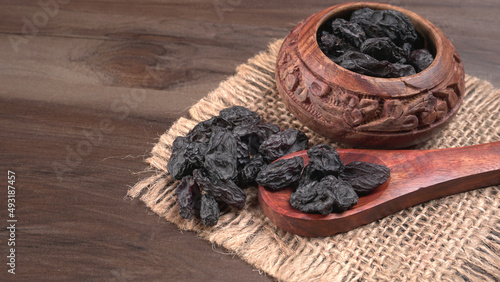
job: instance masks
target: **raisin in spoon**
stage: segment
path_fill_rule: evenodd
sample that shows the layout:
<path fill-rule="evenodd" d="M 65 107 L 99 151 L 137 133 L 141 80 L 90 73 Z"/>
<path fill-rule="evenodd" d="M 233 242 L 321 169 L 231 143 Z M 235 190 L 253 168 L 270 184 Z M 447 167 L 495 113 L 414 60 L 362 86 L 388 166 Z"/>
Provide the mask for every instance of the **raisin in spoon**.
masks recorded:
<path fill-rule="evenodd" d="M 390 168 L 391 174 L 390 178 L 370 194 L 359 198 L 357 205 L 342 213 L 332 213 L 327 215 L 302 213 L 290 205 L 291 188 L 277 191 L 270 191 L 259 185 L 259 201 L 264 212 L 275 225 L 286 231 L 307 237 L 322 237 L 348 231 L 414 205 L 438 198 L 483 187 L 500 184 L 500 141 L 467 147 L 431 150 L 369 150 L 341 149 L 337 150 L 342 160 L 346 163 L 359 161 L 382 164 Z M 306 166 L 308 162 L 308 157 L 306 151 L 301 151 L 282 157 L 289 158 L 297 156 L 303 157 Z"/>

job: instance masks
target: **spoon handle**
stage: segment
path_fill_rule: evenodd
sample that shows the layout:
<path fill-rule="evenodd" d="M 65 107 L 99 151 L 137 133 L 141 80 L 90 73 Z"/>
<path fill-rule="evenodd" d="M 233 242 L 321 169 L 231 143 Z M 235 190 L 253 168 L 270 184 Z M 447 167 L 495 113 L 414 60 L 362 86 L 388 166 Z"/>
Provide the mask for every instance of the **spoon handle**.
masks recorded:
<path fill-rule="evenodd" d="M 379 157 L 390 158 L 397 172 L 392 173 L 390 196 L 393 200 L 391 209 L 401 209 L 434 199 L 479 188 L 500 184 L 500 141 L 490 143 L 456 148 L 430 150 L 392 151 Z"/>
<path fill-rule="evenodd" d="M 434 198 L 462 192 L 482 187 L 500 184 L 500 141 L 496 142 L 465 147 L 455 148 L 417 151 L 420 154 L 405 154 L 411 158 L 402 161 L 407 163 L 400 166 L 402 170 L 408 169 L 407 173 L 409 174 L 406 180 L 411 179 L 410 183 L 406 182 L 414 188 L 423 187 L 434 190 L 428 197 Z M 392 183 L 395 184 L 396 180 Z"/>

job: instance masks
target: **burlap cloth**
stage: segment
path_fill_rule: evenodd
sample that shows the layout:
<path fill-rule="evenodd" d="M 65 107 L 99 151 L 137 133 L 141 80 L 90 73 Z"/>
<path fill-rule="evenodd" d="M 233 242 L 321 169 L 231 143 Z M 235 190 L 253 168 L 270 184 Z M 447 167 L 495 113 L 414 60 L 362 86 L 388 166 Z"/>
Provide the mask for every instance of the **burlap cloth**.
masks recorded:
<path fill-rule="evenodd" d="M 277 228 L 265 217 L 258 204 L 257 189 L 246 189 L 248 196 L 245 209 L 222 213 L 219 222 L 215 227 L 205 227 L 198 219 L 186 220 L 179 216 L 174 190 L 178 182 L 168 175 L 166 168 L 171 152 L 171 144 L 176 136 L 185 134 L 197 123 L 219 113 L 221 109 L 235 105 L 247 106 L 261 115 L 264 121 L 278 124 L 283 128 L 297 128 L 304 131 L 310 138 L 310 144 L 327 143 L 339 147 L 305 127 L 288 112 L 277 94 L 274 76 L 276 56 L 282 41 L 278 40 L 270 45 L 268 50 L 257 55 L 238 67 L 235 75 L 222 82 L 219 87 L 197 103 L 190 109 L 189 116 L 181 118 L 159 139 L 148 160 L 154 175 L 138 183 L 127 192 L 130 197 L 138 197 L 153 211 L 184 230 L 196 231 L 200 237 L 222 246 L 257 268 L 280 280 L 293 281 L 328 281 L 365 280 L 414 281 L 500 280 L 500 217 L 498 213 L 500 205 L 500 186 L 488 187 L 435 200 L 409 208 L 346 233 L 324 238 L 306 238 L 285 232 Z M 418 146 L 419 149 L 457 147 L 500 140 L 500 91 L 487 82 L 474 77 L 466 76 L 466 96 L 460 111 L 447 128 L 432 139 Z"/>

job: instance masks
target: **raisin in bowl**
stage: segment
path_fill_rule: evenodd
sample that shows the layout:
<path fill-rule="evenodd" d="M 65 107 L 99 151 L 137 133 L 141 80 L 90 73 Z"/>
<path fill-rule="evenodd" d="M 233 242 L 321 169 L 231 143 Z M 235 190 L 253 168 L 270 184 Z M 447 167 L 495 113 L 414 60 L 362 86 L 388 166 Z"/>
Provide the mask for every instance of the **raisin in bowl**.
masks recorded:
<path fill-rule="evenodd" d="M 401 148 L 411 146 L 426 140 L 443 128 L 457 112 L 462 102 L 465 89 L 465 74 L 462 62 L 456 49 L 442 31 L 426 19 L 410 11 L 395 6 L 378 3 L 357 2 L 342 4 L 328 8 L 309 17 L 291 31 L 284 41 L 278 55 L 275 74 L 278 92 L 289 110 L 304 124 L 316 132 L 334 141 L 357 147 L 384 148 Z M 419 59 L 423 53 L 433 56 Z M 370 26 L 373 21 L 383 27 Z M 365 29 L 360 34 L 359 27 Z M 385 13 L 386 9 L 394 11 Z"/>

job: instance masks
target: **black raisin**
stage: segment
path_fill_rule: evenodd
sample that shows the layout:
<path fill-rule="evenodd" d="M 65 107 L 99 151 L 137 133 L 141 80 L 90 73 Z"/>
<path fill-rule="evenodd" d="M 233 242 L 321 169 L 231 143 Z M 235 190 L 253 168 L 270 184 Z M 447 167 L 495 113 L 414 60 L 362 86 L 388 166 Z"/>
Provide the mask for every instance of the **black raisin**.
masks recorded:
<path fill-rule="evenodd" d="M 360 48 L 361 52 L 371 56 L 380 61 L 386 60 L 392 63 L 398 63 L 396 62 L 405 63 L 407 55 L 407 50 L 401 48 L 394 44 L 390 38 L 386 37 L 381 37 L 379 38 L 370 38 L 363 42 Z"/>
<path fill-rule="evenodd" d="M 410 20 L 403 13 L 393 10 L 372 10 L 368 8 L 364 8 L 353 12 L 351 16 L 351 21 L 357 23 L 365 32 L 367 36 L 371 38 L 378 37 L 388 37 L 395 43 L 400 46 L 406 42 L 411 43 L 417 40 L 417 34 Z"/>
<path fill-rule="evenodd" d="M 289 186 L 295 183 L 299 180 L 301 173 L 304 167 L 304 162 L 302 158 L 299 156 L 287 159 L 282 159 L 278 160 L 273 163 L 269 164 L 266 168 L 260 171 L 256 178 L 256 182 L 261 185 L 271 190 L 279 190 Z"/>
<path fill-rule="evenodd" d="M 252 185 L 256 184 L 255 180 L 259 172 L 267 166 L 267 165 L 262 156 L 258 155 L 250 160 L 250 162 L 245 165 L 240 171 L 238 177 L 238 185 L 243 187 L 245 186 Z"/>
<path fill-rule="evenodd" d="M 370 8 L 360 8 L 362 9 L 358 9 L 353 12 L 352 13 L 350 17 L 350 21 L 356 22 L 368 18 L 373 14 L 374 10 Z"/>
<path fill-rule="evenodd" d="M 368 194 L 373 190 L 379 186 L 386 182 L 390 175 L 390 170 L 388 167 L 381 165 L 364 162 L 355 161 L 350 163 L 346 165 L 344 171 L 340 174 L 339 178 L 350 183 L 357 194 L 361 196 Z"/>
<path fill-rule="evenodd" d="M 213 132 L 209 142 L 207 151 L 205 155 L 205 160 L 204 164 L 205 168 L 215 175 L 220 179 L 226 180 L 235 178 L 237 174 L 237 141 L 231 132 L 225 129 L 221 129 Z"/>
<path fill-rule="evenodd" d="M 181 179 L 185 176 L 191 174 L 194 169 L 201 167 L 204 160 L 203 156 L 203 152 L 205 148 L 201 143 L 189 142 L 187 138 L 178 136 L 174 141 L 172 146 L 172 150 L 171 157 L 167 165 L 167 169 L 169 173 L 176 179 Z"/>
<path fill-rule="evenodd" d="M 196 208 L 199 203 L 201 193 L 197 185 L 192 176 L 184 176 L 181 181 L 176 188 L 175 192 L 177 196 L 177 201 L 179 208 L 179 213 L 182 217 L 187 219 L 191 218 L 196 211 Z"/>
<path fill-rule="evenodd" d="M 358 48 L 360 47 L 362 43 L 366 40 L 366 36 L 364 30 L 356 23 L 347 21 L 341 18 L 336 18 L 332 23 L 332 33 L 337 36 L 343 39 L 352 45 Z"/>
<path fill-rule="evenodd" d="M 200 142 L 204 143 L 208 142 L 211 136 L 212 132 L 215 127 L 219 127 L 228 129 L 232 129 L 232 124 L 219 116 L 215 116 L 205 121 L 199 123 L 193 127 L 186 136 L 190 142 Z"/>
<path fill-rule="evenodd" d="M 378 77 L 386 77 L 391 71 L 390 67 L 391 63 L 387 61 L 380 61 L 366 54 L 360 52 L 354 51 L 347 51 L 346 53 L 334 60 L 334 62 L 338 64 L 342 67 L 355 72 L 366 75 Z"/>
<path fill-rule="evenodd" d="M 419 72 L 427 68 L 432 63 L 434 59 L 432 55 L 428 50 L 424 49 L 419 49 L 412 51 L 409 56 L 409 61 L 416 69 Z"/>
<path fill-rule="evenodd" d="M 185 155 L 187 159 L 188 159 L 193 163 L 196 168 L 198 168 L 202 166 L 204 162 L 204 156 L 206 153 L 208 148 L 206 143 L 195 142 L 191 142 L 187 147 Z"/>
<path fill-rule="evenodd" d="M 404 56 L 406 60 L 407 62 L 408 60 L 408 58 L 410 54 L 413 49 L 413 45 L 409 43 L 404 43 L 402 47 L 400 48 L 402 48 L 404 52 Z"/>
<path fill-rule="evenodd" d="M 259 152 L 264 158 L 267 162 L 271 162 L 287 154 L 295 152 L 306 149 L 308 145 L 308 139 L 306 135 L 302 132 L 296 129 L 286 129 L 286 130 L 270 135 L 269 138 L 264 141 L 259 148 Z"/>
<path fill-rule="evenodd" d="M 344 165 L 337 152 L 334 148 L 327 144 L 321 144 L 313 147 L 307 150 L 308 157 L 310 158 L 310 162 L 317 164 L 318 169 L 325 175 L 337 175 L 344 169 Z"/>
<path fill-rule="evenodd" d="M 320 182 L 321 184 L 330 189 L 333 193 L 334 197 L 333 212 L 339 213 L 344 211 L 357 204 L 359 198 L 350 183 L 339 179 L 332 175 L 330 175 L 323 178 Z"/>
<path fill-rule="evenodd" d="M 339 155 L 335 149 L 329 145 L 325 144 L 320 144 L 308 149 L 307 153 L 310 159 L 308 165 L 305 167 L 299 182 L 299 187 L 307 184 L 313 181 L 320 181 L 324 177 L 328 175 L 333 175 L 338 176 L 340 172 L 344 170 L 344 165 Z"/>
<path fill-rule="evenodd" d="M 260 116 L 255 112 L 251 111 L 245 107 L 239 106 L 233 106 L 220 111 L 219 116 L 229 122 L 234 126 L 245 124 L 258 124 L 260 121 Z"/>
<path fill-rule="evenodd" d="M 225 180 L 207 176 L 206 172 L 197 169 L 193 171 L 193 177 L 195 181 L 201 189 L 207 193 L 212 195 L 217 198 L 221 201 L 227 204 L 241 209 L 245 206 L 246 196 L 245 192 L 232 181 L 230 180 Z"/>
<path fill-rule="evenodd" d="M 323 31 L 319 39 L 319 47 L 325 54 L 331 58 L 335 58 L 342 55 L 348 50 L 352 50 L 356 49 L 344 40 L 338 37 L 333 34 Z"/>
<path fill-rule="evenodd" d="M 261 124 L 257 125 L 251 124 L 245 124 L 234 127 L 232 133 L 240 140 L 246 144 L 247 144 L 251 155 L 253 156 L 258 154 L 259 148 L 263 141 L 267 139 L 270 135 L 276 133 L 280 131 L 279 127 L 277 125 L 267 124 Z"/>
<path fill-rule="evenodd" d="M 237 169 L 239 170 L 249 163 L 251 159 L 250 152 L 249 148 L 247 144 L 239 140 L 237 140 L 236 147 Z"/>
<path fill-rule="evenodd" d="M 258 124 L 257 127 L 266 138 L 266 139 L 271 135 L 277 133 L 281 131 L 278 125 L 274 124 Z"/>
<path fill-rule="evenodd" d="M 332 212 L 335 199 L 333 192 L 326 186 L 326 183 L 322 183 L 317 181 L 313 181 L 304 186 L 298 188 L 296 191 L 291 194 L 290 200 L 290 204 L 295 208 L 303 212 L 308 213 L 318 213 L 326 215 Z"/>
<path fill-rule="evenodd" d="M 203 224 L 207 226 L 213 226 L 217 224 L 219 218 L 220 212 L 218 204 L 215 198 L 211 195 L 207 194 L 203 194 L 201 200 L 201 204 L 200 217 Z"/>
<path fill-rule="evenodd" d="M 412 65 L 395 63 L 389 66 L 389 72 L 386 76 L 386 77 L 391 78 L 408 76 L 412 75 L 416 73 L 415 69 Z"/>
<path fill-rule="evenodd" d="M 397 77 L 407 76 L 415 74 L 415 69 L 411 65 L 395 63 L 393 64 L 388 61 L 380 61 L 366 54 L 360 52 L 354 51 L 348 51 L 343 55 L 333 61 L 345 68 L 358 73 L 371 76 L 388 78 Z"/>

